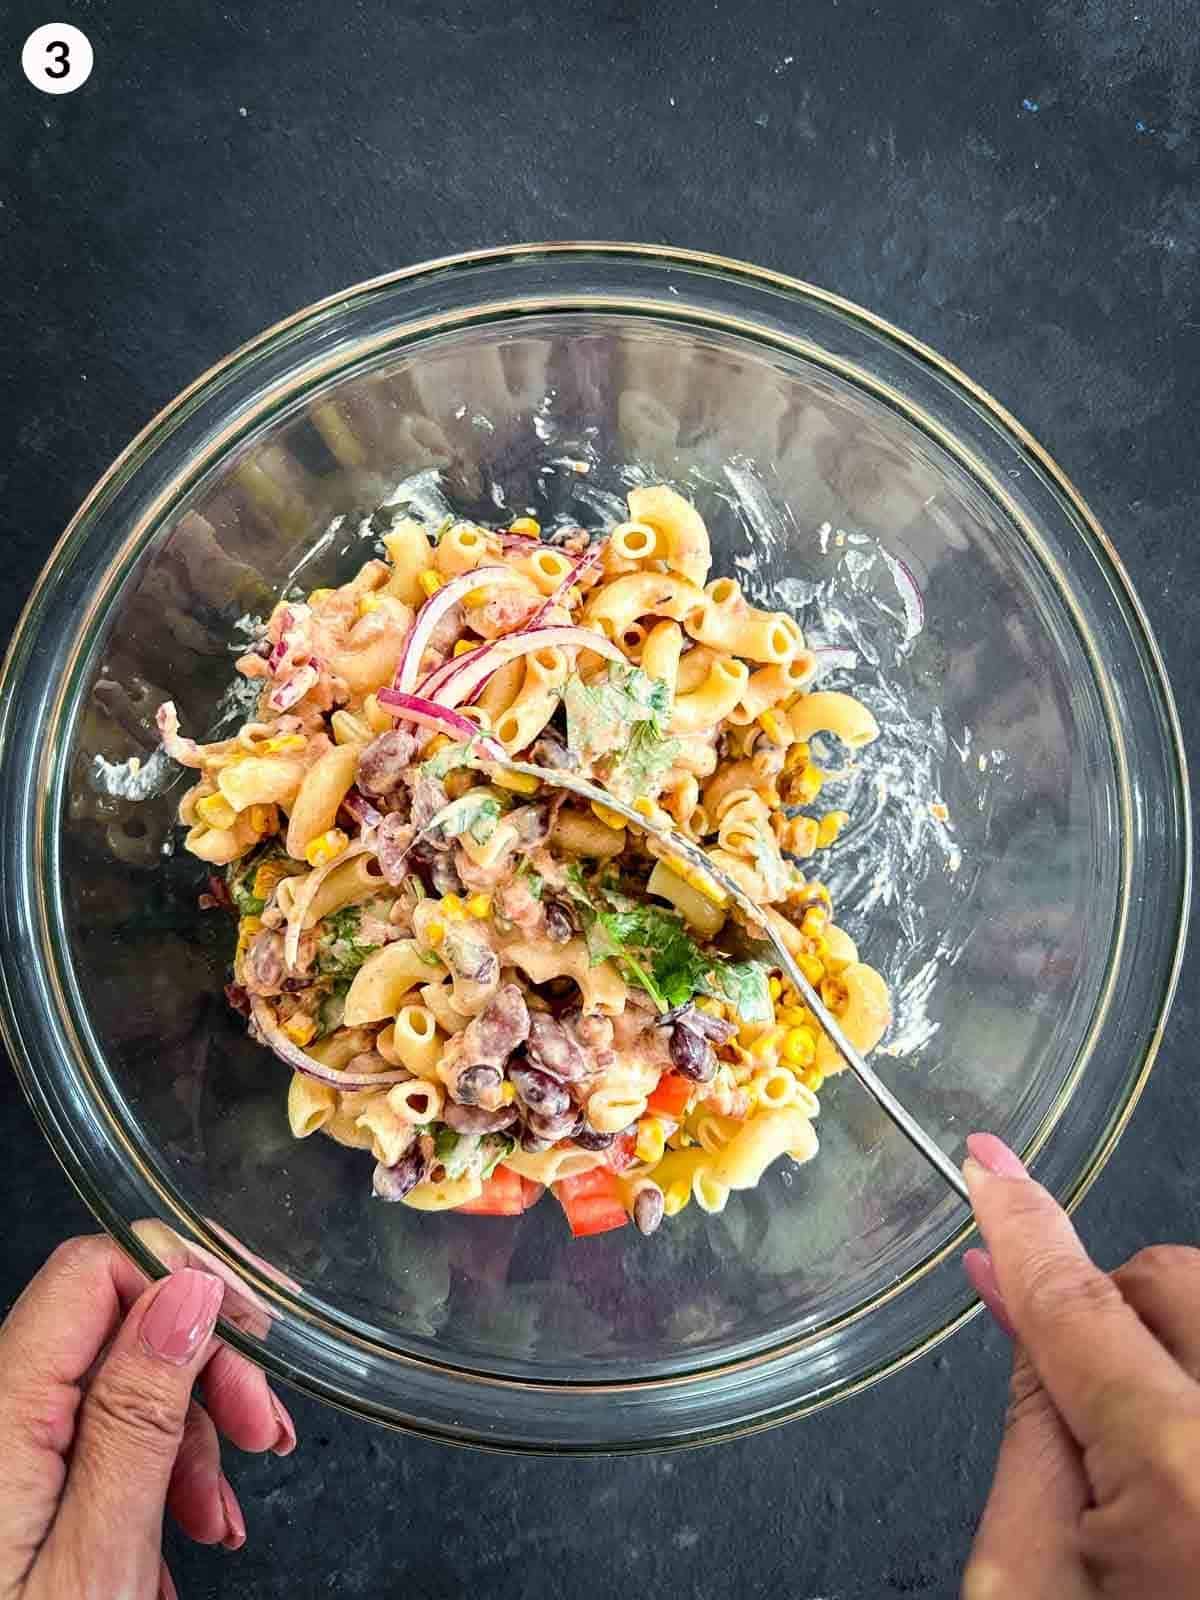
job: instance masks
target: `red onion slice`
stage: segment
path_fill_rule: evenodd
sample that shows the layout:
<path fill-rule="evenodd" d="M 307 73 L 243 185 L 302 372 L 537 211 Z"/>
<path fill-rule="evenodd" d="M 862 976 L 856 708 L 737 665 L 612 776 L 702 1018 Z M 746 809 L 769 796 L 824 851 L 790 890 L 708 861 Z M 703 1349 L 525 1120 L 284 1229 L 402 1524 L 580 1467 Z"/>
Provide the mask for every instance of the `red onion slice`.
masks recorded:
<path fill-rule="evenodd" d="M 327 1066 L 308 1055 L 290 1040 L 283 1031 L 273 1011 L 262 998 L 256 996 L 251 999 L 251 1010 L 254 1024 L 263 1040 L 277 1057 L 298 1072 L 339 1089 L 348 1090 L 382 1087 L 410 1080 L 411 1074 L 404 1070 L 366 1074 L 345 1072 Z"/>
<path fill-rule="evenodd" d="M 599 631 L 572 625 L 545 627 L 489 641 L 449 663 L 426 679 L 421 686 L 422 694 L 444 706 L 457 706 L 468 700 L 498 668 L 519 657 L 545 647 L 568 647 L 585 649 L 627 666 L 629 662 L 625 654 Z"/>
<path fill-rule="evenodd" d="M 531 629 L 541 626 L 546 616 L 578 581 L 600 561 L 609 540 L 605 538 L 598 541 L 574 561 L 572 568 L 538 610 L 529 620 L 526 626 Z"/>
<path fill-rule="evenodd" d="M 506 753 L 499 743 L 482 732 L 478 725 L 450 707 L 437 703 L 423 695 L 415 695 L 382 688 L 377 695 L 378 702 L 396 716 L 467 741 L 474 741 L 483 755 L 490 759 L 506 759 Z"/>
<path fill-rule="evenodd" d="M 911 639 L 920 633 L 924 625 L 925 613 L 924 602 L 915 578 L 908 566 L 901 560 L 884 554 L 901 600 L 905 616 L 906 638 Z"/>
<path fill-rule="evenodd" d="M 409 692 L 415 687 L 419 675 L 421 658 L 437 625 L 451 608 L 465 595 L 484 584 L 513 579 L 510 568 L 495 565 L 473 569 L 447 582 L 428 599 L 418 612 L 404 644 L 393 679 L 393 688 L 400 692 Z"/>

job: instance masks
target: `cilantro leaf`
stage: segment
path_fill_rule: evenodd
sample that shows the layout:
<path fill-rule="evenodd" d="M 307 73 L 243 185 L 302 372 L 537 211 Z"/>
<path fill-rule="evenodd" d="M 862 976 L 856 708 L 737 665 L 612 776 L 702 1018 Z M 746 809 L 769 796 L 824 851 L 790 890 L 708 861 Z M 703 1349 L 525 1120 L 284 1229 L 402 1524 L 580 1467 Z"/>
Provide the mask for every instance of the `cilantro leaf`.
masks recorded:
<path fill-rule="evenodd" d="M 473 740 L 452 743 L 442 748 L 433 756 L 421 763 L 420 770 L 423 775 L 440 781 L 453 771 L 477 766 L 478 762 L 475 748 L 477 741 Z"/>
<path fill-rule="evenodd" d="M 618 799 L 630 805 L 639 796 L 656 798 L 662 787 L 662 783 L 681 749 L 678 739 L 665 738 L 658 732 L 654 721 L 646 720 L 635 723 L 626 746 L 604 778 L 605 787 Z"/>
<path fill-rule="evenodd" d="M 671 700 L 669 687 L 664 681 L 650 678 L 639 668 L 610 663 L 606 675 L 586 683 L 575 673 L 568 678 L 563 690 L 563 701 L 566 711 L 568 748 L 588 763 L 621 750 L 628 744 L 631 730 L 638 724 L 649 724 L 655 738 L 662 738 Z"/>
<path fill-rule="evenodd" d="M 435 1153 L 437 1160 L 441 1162 L 449 1179 L 459 1179 L 471 1166 L 480 1147 L 481 1135 L 459 1134 L 443 1125 L 435 1136 Z"/>
<path fill-rule="evenodd" d="M 358 905 L 349 905 L 325 917 L 321 923 L 316 958 L 318 972 L 326 976 L 347 977 L 354 974 L 378 945 L 360 941 L 362 910 Z"/>
<path fill-rule="evenodd" d="M 230 864 L 226 870 L 226 881 L 232 901 L 240 916 L 260 916 L 266 905 L 266 897 L 255 895 L 252 888 L 260 868 L 270 863 L 280 863 L 278 877 L 288 872 L 301 873 L 306 870 L 303 863 L 291 862 L 277 840 L 270 840 L 246 856 Z"/>
<path fill-rule="evenodd" d="M 240 877 L 229 882 L 230 895 L 240 916 L 259 916 L 265 908 L 266 903 L 265 899 L 255 896 L 247 886 L 245 877 Z"/>
<path fill-rule="evenodd" d="M 544 888 L 544 877 L 531 867 L 527 859 L 523 859 L 517 873 L 524 882 L 529 892 L 534 899 L 539 901 L 543 898 Z"/>
<path fill-rule="evenodd" d="M 444 838 L 459 837 L 467 833 L 477 843 L 485 843 L 494 831 L 503 810 L 500 800 L 485 789 L 469 791 L 443 808 L 437 815 L 428 831 L 436 831 Z"/>
<path fill-rule="evenodd" d="M 482 1136 L 480 1149 L 483 1161 L 480 1171 L 480 1177 L 485 1180 L 491 1176 L 497 1165 L 513 1153 L 516 1147 L 514 1140 L 502 1134 L 493 1133 Z"/>
<path fill-rule="evenodd" d="M 342 1025 L 345 1006 L 345 999 L 350 987 L 351 979 L 347 976 L 334 978 L 330 991 L 321 1001 L 318 1011 L 319 1037 L 324 1037 L 333 1032 Z"/>
<path fill-rule="evenodd" d="M 736 1013 L 739 1021 L 748 1023 L 769 1022 L 773 1020 L 774 1012 L 769 990 L 769 970 L 762 962 L 749 960 L 741 963 L 721 962 L 714 965 L 701 986 L 706 994 L 729 1003 Z"/>

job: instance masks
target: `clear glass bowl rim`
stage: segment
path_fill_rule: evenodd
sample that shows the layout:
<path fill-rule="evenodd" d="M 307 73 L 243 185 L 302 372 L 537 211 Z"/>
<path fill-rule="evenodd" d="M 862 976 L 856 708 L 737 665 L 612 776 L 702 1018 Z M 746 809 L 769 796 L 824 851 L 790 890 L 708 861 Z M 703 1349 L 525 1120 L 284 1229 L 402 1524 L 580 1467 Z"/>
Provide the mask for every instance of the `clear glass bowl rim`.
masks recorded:
<path fill-rule="evenodd" d="M 1059 1196 L 1071 1210 L 1079 1203 L 1110 1156 L 1142 1092 L 1155 1059 L 1180 972 L 1186 935 L 1192 868 L 1191 818 L 1185 749 L 1172 691 L 1152 629 L 1116 550 L 1077 489 L 1047 451 L 991 395 L 934 350 L 873 313 L 836 294 L 787 275 L 709 253 L 633 243 L 597 241 L 561 241 L 483 249 L 430 260 L 353 285 L 293 313 L 236 349 L 187 386 L 143 428 L 94 485 L 54 548 L 21 615 L 0 674 L 0 758 L 5 750 L 9 699 L 27 635 L 37 623 L 40 598 L 54 576 L 68 566 L 73 552 L 112 490 L 153 453 L 156 441 L 186 409 L 269 347 L 288 341 L 329 314 L 404 283 L 555 257 L 597 258 L 609 263 L 644 261 L 746 285 L 765 287 L 837 313 L 935 370 L 1041 470 L 1095 543 L 1092 554 L 1102 562 L 1129 610 L 1169 734 L 1171 774 L 1181 817 L 1180 911 L 1171 964 L 1162 986 L 1157 1025 L 1138 1070 L 1130 1076 L 1125 1100 L 1102 1142 L 1089 1153 L 1070 1188 Z M 451 1431 L 374 1404 L 305 1373 L 270 1349 L 223 1322 L 221 1333 L 265 1368 L 335 1405 L 386 1424 L 485 1447 L 591 1451 L 651 1448 L 736 1436 L 807 1413 L 855 1393 L 933 1348 L 980 1309 L 974 1300 L 938 1328 L 857 1379 L 791 1405 L 778 1405 L 694 1434 L 568 1442 L 562 1437 L 546 1444 L 490 1437 L 478 1424 Z M 83 1200 L 122 1247 L 153 1277 L 166 1269 L 90 1180 L 86 1164 L 62 1137 L 46 1103 L 34 1064 L 21 1038 L 7 984 L 0 981 L 0 1029 L 22 1086 L 55 1153 Z M 709 1383 L 745 1369 L 748 1363 L 736 1361 L 683 1376 L 595 1388 L 672 1390 L 688 1383 Z M 960 1246 L 972 1231 L 967 1225 L 933 1259 L 923 1262 L 896 1288 L 906 1287 Z M 533 1393 L 545 1388 L 587 1394 L 587 1385 L 540 1386 L 514 1379 L 512 1387 Z M 451 1378 L 486 1384 L 502 1381 L 452 1367 L 440 1370 Z M 748 1365 L 789 1353 L 774 1348 Z M 441 319 L 435 314 L 420 332 L 435 332 Z M 687 313 L 688 301 L 682 298 L 671 308 Z M 450 315 L 444 322 L 452 329 L 462 318 Z M 380 1348 L 377 1354 L 412 1361 Z"/>

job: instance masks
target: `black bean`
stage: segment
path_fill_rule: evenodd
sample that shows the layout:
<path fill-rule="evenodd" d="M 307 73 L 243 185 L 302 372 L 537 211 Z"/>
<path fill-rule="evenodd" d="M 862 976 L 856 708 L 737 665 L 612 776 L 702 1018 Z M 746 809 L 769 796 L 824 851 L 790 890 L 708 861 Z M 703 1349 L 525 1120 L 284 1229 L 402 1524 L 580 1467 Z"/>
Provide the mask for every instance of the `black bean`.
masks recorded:
<path fill-rule="evenodd" d="M 581 1130 L 574 1135 L 574 1142 L 582 1149 L 589 1151 L 601 1151 L 610 1147 L 616 1139 L 616 1135 L 611 1133 L 600 1133 L 585 1125 Z"/>
<path fill-rule="evenodd" d="M 413 761 L 417 740 L 407 730 L 392 730 L 381 734 L 364 747 L 359 757 L 357 783 L 364 794 L 374 797 L 386 794 L 398 786 L 404 769 Z"/>
<path fill-rule="evenodd" d="M 582 1126 L 582 1114 L 571 1108 L 557 1116 L 544 1116 L 530 1111 L 527 1120 L 527 1126 L 537 1137 L 547 1139 L 554 1142 L 574 1137 L 578 1128 Z"/>
<path fill-rule="evenodd" d="M 419 1145 L 415 1143 L 395 1165 L 388 1167 L 381 1162 L 376 1165 L 373 1178 L 373 1192 L 376 1197 L 389 1202 L 402 1200 L 425 1176 L 425 1160 Z"/>
<path fill-rule="evenodd" d="M 715 1053 L 707 1040 L 683 1024 L 676 1024 L 671 1033 L 669 1049 L 673 1064 L 680 1073 L 696 1082 L 707 1083 L 714 1078 L 717 1068 Z"/>
<path fill-rule="evenodd" d="M 513 1126 L 519 1117 L 515 1106 L 506 1106 L 493 1111 L 487 1111 L 477 1106 L 461 1104 L 447 1099 L 442 1112 L 442 1118 L 446 1125 L 459 1134 L 479 1134 L 503 1131 Z"/>
<path fill-rule="evenodd" d="M 548 900 L 544 904 L 545 929 L 548 937 L 553 943 L 564 944 L 574 936 L 576 930 L 573 918 L 564 904 L 556 900 Z"/>
<path fill-rule="evenodd" d="M 578 754 L 572 751 L 559 739 L 552 734 L 544 734 L 536 741 L 531 750 L 530 758 L 533 763 L 552 770 L 567 770 L 579 767 L 580 761 Z"/>
<path fill-rule="evenodd" d="M 456 1099 L 463 1105 L 476 1105 L 482 1097 L 495 1092 L 500 1087 L 501 1073 L 496 1066 L 480 1064 L 466 1068 L 459 1076 L 454 1092 Z"/>
<path fill-rule="evenodd" d="M 546 1012 L 535 1011 L 530 1014 L 527 1047 L 530 1060 L 534 1066 L 560 1080 L 571 1082 L 583 1077 L 588 1069 L 588 1062 L 578 1043 L 574 1040 L 563 1025 Z"/>
<path fill-rule="evenodd" d="M 464 886 L 451 858 L 443 855 L 435 857 L 429 869 L 432 887 L 437 895 L 459 894 L 463 892 Z"/>
<path fill-rule="evenodd" d="M 658 1020 L 658 1026 L 682 1025 L 718 1044 L 724 1044 L 737 1031 L 735 1024 L 701 1010 L 693 1002 L 689 1002 L 662 1015 Z"/>
<path fill-rule="evenodd" d="M 642 1234 L 647 1236 L 655 1232 L 662 1222 L 664 1215 L 664 1197 L 662 1192 L 656 1185 L 648 1184 L 639 1190 L 634 1203 L 633 1219 L 637 1228 Z"/>
<path fill-rule="evenodd" d="M 482 984 L 490 984 L 498 974 L 499 964 L 496 954 L 485 942 L 472 936 L 460 923 L 451 923 L 446 931 L 445 940 L 440 952 L 450 968 L 460 978 Z"/>
<path fill-rule="evenodd" d="M 519 1098 L 525 1106 L 544 1117 L 558 1117 L 567 1111 L 571 1103 L 566 1089 L 550 1074 L 530 1065 L 512 1065 L 509 1070 L 509 1076 Z"/>
<path fill-rule="evenodd" d="M 530 804 L 518 807 L 509 812 L 506 820 L 516 831 L 517 841 L 523 849 L 529 850 L 545 842 L 551 832 L 552 818 L 552 807 L 550 801 L 536 801 Z"/>

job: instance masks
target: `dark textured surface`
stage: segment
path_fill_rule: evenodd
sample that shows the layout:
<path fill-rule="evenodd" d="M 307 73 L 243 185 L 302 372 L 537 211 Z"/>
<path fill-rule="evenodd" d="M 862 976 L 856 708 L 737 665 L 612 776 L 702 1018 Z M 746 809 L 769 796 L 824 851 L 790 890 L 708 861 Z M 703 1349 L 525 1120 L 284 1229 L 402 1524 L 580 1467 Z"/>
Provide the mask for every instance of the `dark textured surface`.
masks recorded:
<path fill-rule="evenodd" d="M 31 580 L 81 496 L 136 429 L 198 371 L 281 314 L 356 279 L 448 251 L 531 237 L 639 237 L 733 254 L 805 277 L 866 303 L 942 350 L 1014 409 L 1085 490 L 1129 567 L 1163 644 L 1187 725 L 1200 708 L 1191 593 L 1200 579 L 1195 414 L 1200 384 L 1198 42 L 1193 9 L 1177 0 L 966 0 L 918 7 L 845 0 L 494 5 L 484 0 L 234 7 L 76 3 L 68 12 L 96 47 L 92 80 L 65 100 L 38 95 L 19 74 L 19 46 L 32 27 L 57 15 L 14 0 L 2 21 L 0 389 L 6 447 L 0 460 L 0 634 L 7 636 Z M 251 1536 L 241 1555 L 171 1547 L 181 1594 L 570 1596 L 619 1585 L 711 1597 L 771 1595 L 832 1600 L 952 1596 L 987 1484 L 1003 1406 L 1005 1342 L 981 1323 L 869 1394 L 801 1424 L 702 1454 L 588 1464 L 502 1460 L 398 1438 L 293 1396 L 302 1446 L 289 1462 L 232 1461 Z M 1154 1238 L 1195 1239 L 1200 1204 L 1193 957 L 1150 1086 L 1129 1132 L 1080 1216 L 1086 1238 L 1107 1265 Z M 0 1136 L 0 1210 L 8 1222 L 0 1302 L 4 1308 L 58 1239 L 89 1226 L 7 1076 Z"/>

